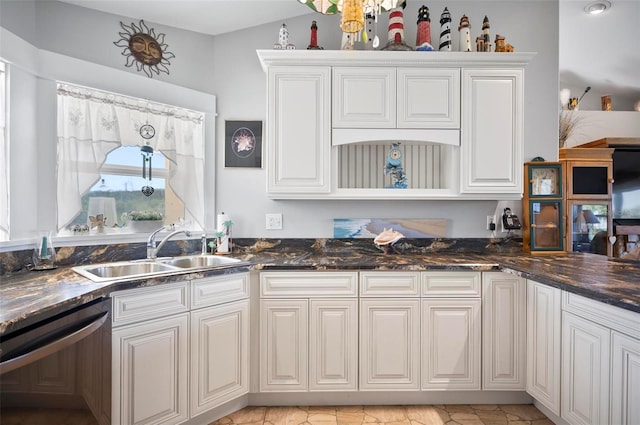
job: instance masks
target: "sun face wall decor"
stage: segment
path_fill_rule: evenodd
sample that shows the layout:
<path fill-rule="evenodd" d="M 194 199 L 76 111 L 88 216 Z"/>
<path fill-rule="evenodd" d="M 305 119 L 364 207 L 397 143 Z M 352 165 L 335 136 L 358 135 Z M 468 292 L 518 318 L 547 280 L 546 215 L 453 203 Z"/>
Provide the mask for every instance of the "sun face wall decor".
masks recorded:
<path fill-rule="evenodd" d="M 158 75 L 162 72 L 168 75 L 170 70 L 166 67 L 170 65 L 169 59 L 175 58 L 175 55 L 167 50 L 168 46 L 164 41 L 165 33 L 156 34 L 154 29 L 147 26 L 142 19 L 137 26 L 133 21 L 130 26 L 126 25 L 121 20 L 120 25 L 125 32 L 118 32 L 121 38 L 113 44 L 119 47 L 123 48 L 121 54 L 126 57 L 125 67 L 132 67 L 135 62 L 137 71 L 143 71 L 148 77 L 153 78 L 153 71 Z"/>

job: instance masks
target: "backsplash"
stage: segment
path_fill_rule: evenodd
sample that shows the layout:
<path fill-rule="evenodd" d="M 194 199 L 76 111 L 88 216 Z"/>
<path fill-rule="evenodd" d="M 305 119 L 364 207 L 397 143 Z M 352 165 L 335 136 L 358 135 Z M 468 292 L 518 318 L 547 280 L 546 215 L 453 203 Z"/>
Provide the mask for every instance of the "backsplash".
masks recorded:
<path fill-rule="evenodd" d="M 241 255 L 254 252 L 274 251 L 283 252 L 289 251 L 328 254 L 338 254 L 345 251 L 355 251 L 372 255 L 384 255 L 380 249 L 376 248 L 371 239 L 268 239 L 244 238 L 233 240 L 231 255 Z M 388 254 L 390 255 L 442 253 L 522 253 L 522 239 L 512 239 L 462 238 L 457 239 L 437 238 L 425 238 L 415 239 L 405 238 L 396 243 L 395 247 L 400 254 Z M 93 263 L 101 263 L 146 258 L 146 243 L 135 243 L 69 247 L 57 247 L 55 264 L 59 266 L 72 266 Z M 33 249 L 0 253 L 0 275 L 27 271 L 31 268 Z M 162 248 L 162 256 L 176 256 L 200 253 L 200 239 L 170 241 Z"/>

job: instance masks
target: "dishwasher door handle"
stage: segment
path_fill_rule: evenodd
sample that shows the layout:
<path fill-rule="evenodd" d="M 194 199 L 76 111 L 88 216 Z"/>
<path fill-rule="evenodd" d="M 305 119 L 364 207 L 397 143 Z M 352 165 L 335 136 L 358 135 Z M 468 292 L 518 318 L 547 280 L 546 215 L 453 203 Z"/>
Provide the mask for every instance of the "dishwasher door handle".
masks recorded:
<path fill-rule="evenodd" d="M 37 361 L 65 348 L 72 345 L 96 331 L 104 324 L 108 317 L 108 312 L 104 312 L 91 322 L 85 326 L 60 337 L 53 341 L 30 351 L 8 359 L 0 363 L 0 375 L 14 370 L 33 362 Z"/>

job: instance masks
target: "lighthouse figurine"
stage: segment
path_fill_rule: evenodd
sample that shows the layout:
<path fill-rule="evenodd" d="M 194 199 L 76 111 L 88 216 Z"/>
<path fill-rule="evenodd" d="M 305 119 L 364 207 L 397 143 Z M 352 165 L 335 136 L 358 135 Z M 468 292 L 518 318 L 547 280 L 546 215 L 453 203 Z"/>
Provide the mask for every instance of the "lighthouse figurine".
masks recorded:
<path fill-rule="evenodd" d="M 422 5 L 418 12 L 417 28 L 416 43 L 416 51 L 434 51 L 433 47 L 431 43 L 431 37 L 430 18 L 428 6 Z"/>
<path fill-rule="evenodd" d="M 441 29 L 440 33 L 439 46 L 439 51 L 452 51 L 451 27 L 451 23 L 452 19 L 447 7 L 445 7 L 440 19 Z"/>
<path fill-rule="evenodd" d="M 484 52 L 491 52 L 491 48 L 492 44 L 491 42 L 489 28 L 490 30 L 490 25 L 488 17 L 485 15 L 483 22 L 482 28 L 483 36 L 483 44 Z"/>
<path fill-rule="evenodd" d="M 306 48 L 309 50 L 322 50 L 323 48 L 318 46 L 317 41 L 317 29 L 318 31 L 317 22 L 313 20 L 310 28 L 311 32 L 310 37 L 310 43 L 308 47 Z"/>
<path fill-rule="evenodd" d="M 458 29 L 460 36 L 460 51 L 465 52 L 471 52 L 471 41 L 470 30 L 471 26 L 468 17 L 465 15 L 463 15 L 460 21 L 460 25 L 459 25 Z"/>
<path fill-rule="evenodd" d="M 279 31 L 279 36 L 278 43 L 274 44 L 274 49 L 285 49 L 290 50 L 295 49 L 295 45 L 289 43 L 289 35 L 287 27 L 285 23 L 283 23 Z"/>
<path fill-rule="evenodd" d="M 391 10 L 389 17 L 388 34 L 388 44 L 381 50 L 404 51 L 414 50 L 406 44 L 404 40 L 404 26 L 403 9 L 406 5 L 406 3 L 401 3 L 403 4 Z"/>

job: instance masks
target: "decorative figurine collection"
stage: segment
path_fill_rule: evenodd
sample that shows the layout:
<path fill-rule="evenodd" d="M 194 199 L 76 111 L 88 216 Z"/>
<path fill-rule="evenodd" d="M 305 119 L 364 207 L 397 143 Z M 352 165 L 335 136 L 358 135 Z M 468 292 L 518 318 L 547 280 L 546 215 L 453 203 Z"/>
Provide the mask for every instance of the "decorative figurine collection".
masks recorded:
<path fill-rule="evenodd" d="M 372 2 L 368 0 L 351 0 L 343 2 L 341 11 L 335 4 L 327 9 L 318 9 L 314 2 L 307 1 L 305 4 L 317 12 L 325 14 L 331 14 L 342 13 L 340 27 L 343 33 L 340 49 L 345 50 L 356 50 L 356 42 L 363 50 L 376 50 L 379 45 L 379 38 L 377 34 L 377 25 L 378 15 L 384 12 L 389 12 L 388 36 L 388 43 L 380 50 L 403 51 L 414 50 L 405 42 L 403 10 L 406 6 L 406 1 L 401 0 L 393 2 Z M 425 4 L 418 9 L 415 51 L 435 51 L 432 41 L 430 11 Z M 440 31 L 437 51 L 453 51 L 451 28 L 452 19 L 449 10 L 445 7 L 440 18 Z M 463 13 L 458 27 L 459 37 L 459 52 L 472 52 L 471 30 L 472 26 L 468 17 Z M 476 38 L 476 52 L 492 52 L 492 45 L 490 35 L 490 23 L 488 18 L 485 14 L 482 26 L 482 34 Z M 284 22 L 280 29 L 278 43 L 274 44 L 274 49 L 295 49 L 295 45 L 289 43 L 289 33 Z M 514 47 L 510 44 L 505 43 L 505 37 L 496 33 L 494 52 L 514 52 Z M 313 20 L 311 26 L 311 40 L 307 50 L 320 50 L 324 48 L 318 46 L 318 31 L 317 22 Z"/>

